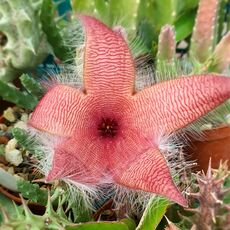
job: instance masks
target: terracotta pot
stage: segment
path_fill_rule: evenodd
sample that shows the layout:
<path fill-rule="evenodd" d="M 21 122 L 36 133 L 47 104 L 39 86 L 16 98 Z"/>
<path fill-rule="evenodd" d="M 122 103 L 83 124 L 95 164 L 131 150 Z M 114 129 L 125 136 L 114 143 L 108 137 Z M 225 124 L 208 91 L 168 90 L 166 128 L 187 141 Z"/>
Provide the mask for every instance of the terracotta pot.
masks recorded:
<path fill-rule="evenodd" d="M 224 126 L 222 127 L 216 128 L 211 130 L 207 130 L 203 132 L 204 136 L 203 140 L 190 140 L 192 141 L 190 147 L 186 148 L 186 152 L 193 158 L 191 159 L 196 161 L 198 165 L 197 165 L 196 169 L 201 170 L 207 170 L 208 162 L 209 164 L 209 160 L 211 157 L 212 168 L 218 168 L 220 160 L 224 160 L 222 161 L 228 160 L 228 164 L 230 168 L 230 126 Z"/>

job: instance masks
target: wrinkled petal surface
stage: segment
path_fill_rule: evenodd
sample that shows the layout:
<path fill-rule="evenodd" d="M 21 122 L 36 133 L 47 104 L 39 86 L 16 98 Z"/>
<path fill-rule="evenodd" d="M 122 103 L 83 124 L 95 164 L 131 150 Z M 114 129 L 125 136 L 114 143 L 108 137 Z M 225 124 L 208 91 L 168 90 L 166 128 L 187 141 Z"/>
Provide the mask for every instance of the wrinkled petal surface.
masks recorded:
<path fill-rule="evenodd" d="M 55 146 L 53 158 L 52 167 L 46 178 L 48 180 L 67 178 L 79 183 L 94 185 L 113 182 L 133 189 L 146 191 L 165 196 L 182 205 L 187 206 L 186 201 L 174 184 L 166 161 L 159 149 L 157 140 L 162 135 L 166 135 L 177 131 L 211 110 L 230 97 L 230 78 L 211 75 L 203 75 L 186 77 L 160 83 L 145 89 L 135 94 L 134 89 L 135 75 L 133 61 L 126 43 L 120 35 L 92 17 L 80 16 L 85 32 L 86 39 L 84 50 L 83 80 L 84 86 L 83 92 L 75 88 L 59 84 L 51 88 L 42 99 L 34 111 L 29 123 L 34 128 L 60 136 L 62 141 Z"/>
<path fill-rule="evenodd" d="M 68 137 L 72 135 L 74 131 L 82 122 L 81 117 L 85 107 L 85 103 L 84 99 L 85 95 L 80 91 L 78 89 L 63 85 L 56 85 L 48 91 L 45 95 L 41 100 L 35 109 L 29 121 L 29 125 L 42 131 L 61 136 Z"/>
<path fill-rule="evenodd" d="M 123 95 L 128 95 L 133 93 L 134 87 L 134 67 L 133 60 L 127 45 L 123 38 L 117 33 L 113 31 L 103 24 L 97 20 L 93 18 L 86 16 L 79 16 L 79 17 L 83 24 L 85 31 L 86 41 L 84 57 L 84 86 L 87 94 L 91 94 L 104 96 Z"/>
<path fill-rule="evenodd" d="M 132 161 L 126 163 L 126 167 L 121 167 L 116 176 L 115 181 L 119 184 L 135 189 L 142 190 L 158 194 L 165 196 L 174 201 L 184 206 L 188 205 L 185 199 L 178 190 L 172 180 L 166 161 L 163 156 L 157 148 L 152 147 L 143 153 L 139 154 L 137 158 Z"/>
<path fill-rule="evenodd" d="M 230 79 L 227 77 L 222 77 L 214 75 L 196 75 L 198 76 L 182 77 L 178 79 L 162 82 L 145 89 L 136 94 L 133 101 L 135 110 L 133 115 L 136 120 L 136 126 L 140 128 L 146 136 L 152 135 L 154 133 L 159 135 L 166 134 L 166 135 L 184 127 L 207 113 L 216 107 L 230 97 Z"/>
<path fill-rule="evenodd" d="M 99 184 L 105 174 L 106 169 L 108 165 L 107 155 L 104 154 L 103 147 L 98 139 L 93 138 L 89 133 L 77 134 L 69 139 L 56 146 L 51 170 L 46 178 L 47 182 L 56 179 L 61 179 L 65 178 L 73 180 L 79 183 L 90 184 Z M 75 137 L 79 137 L 76 139 Z"/>

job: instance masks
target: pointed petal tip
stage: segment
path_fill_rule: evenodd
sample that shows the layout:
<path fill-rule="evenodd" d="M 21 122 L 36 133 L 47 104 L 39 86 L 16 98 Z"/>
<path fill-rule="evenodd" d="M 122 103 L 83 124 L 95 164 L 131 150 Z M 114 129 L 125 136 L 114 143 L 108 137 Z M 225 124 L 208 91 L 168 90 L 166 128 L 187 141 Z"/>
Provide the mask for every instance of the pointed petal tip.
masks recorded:
<path fill-rule="evenodd" d="M 105 95 L 107 93 L 119 94 L 128 95 L 132 94 L 134 90 L 134 81 L 135 71 L 133 58 L 131 54 L 128 46 L 123 37 L 119 33 L 115 32 L 102 22 L 93 17 L 85 15 L 79 15 L 78 17 L 83 26 L 85 34 L 84 62 L 83 79 L 84 87 L 88 95 L 89 94 L 101 94 Z"/>
<path fill-rule="evenodd" d="M 178 191 L 178 192 L 177 196 L 173 197 L 172 200 L 173 201 L 178 204 L 184 207 L 188 207 L 188 203 L 184 196 Z"/>
<path fill-rule="evenodd" d="M 135 95 L 136 100 L 134 102 L 134 111 L 138 126 L 143 130 L 150 135 L 158 130 L 167 135 L 185 127 L 206 114 L 230 98 L 230 77 L 226 75 L 226 76 L 210 73 L 211 74 L 192 75 L 185 77 L 179 77 L 176 79 L 163 82 L 144 89 L 139 92 Z M 147 102 L 149 103 L 142 103 Z"/>
<path fill-rule="evenodd" d="M 49 171 L 47 175 L 45 177 L 45 182 L 48 183 L 49 183 L 57 179 L 52 170 L 50 171 Z"/>
<path fill-rule="evenodd" d="M 162 191 L 162 195 L 169 199 L 170 200 L 184 207 L 188 207 L 188 203 L 186 199 L 182 194 L 183 193 L 179 191 L 178 187 L 174 184 L 173 180 L 170 181 L 169 180 L 165 186 L 166 188 L 167 186 L 167 189 Z M 161 195 L 160 193 L 159 195 Z"/>
<path fill-rule="evenodd" d="M 187 200 L 183 197 L 181 192 L 178 189 L 173 180 L 168 167 L 165 159 L 157 147 L 151 147 L 149 150 L 143 153 L 136 159 L 131 162 L 129 162 L 125 170 L 118 170 L 119 166 L 117 169 L 119 173 L 116 174 L 114 178 L 117 183 L 129 188 L 136 190 L 140 190 L 156 194 L 160 196 L 163 196 L 174 202 L 175 202 L 182 206 L 187 207 L 188 205 Z"/>

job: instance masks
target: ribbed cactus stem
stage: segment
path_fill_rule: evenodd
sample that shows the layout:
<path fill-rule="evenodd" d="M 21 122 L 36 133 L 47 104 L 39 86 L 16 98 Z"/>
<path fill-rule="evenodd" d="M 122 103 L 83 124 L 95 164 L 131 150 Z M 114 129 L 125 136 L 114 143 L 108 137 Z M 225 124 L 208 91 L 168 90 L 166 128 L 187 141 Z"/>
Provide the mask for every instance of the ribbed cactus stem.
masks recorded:
<path fill-rule="evenodd" d="M 174 27 L 170 25 L 165 25 L 161 30 L 159 37 L 158 45 L 157 62 L 157 69 L 159 81 L 168 80 L 168 75 L 176 76 L 176 70 L 174 60 L 175 62 L 175 53 L 176 47 L 175 34 Z"/>
<path fill-rule="evenodd" d="M 213 72 L 217 72 L 221 73 L 225 71 L 230 65 L 230 32 L 228 32 L 221 40 L 217 46 L 216 47 L 211 59 L 210 58 L 209 70 Z"/>
<path fill-rule="evenodd" d="M 0 210 L 1 216 L 4 222 L 7 223 L 11 220 L 10 219 L 9 215 L 4 208 L 5 207 L 0 207 Z"/>
<path fill-rule="evenodd" d="M 207 59 L 212 52 L 213 50 L 215 38 L 214 40 L 217 23 L 217 15 L 220 0 L 200 0 L 199 6 L 194 27 L 192 36 L 191 43 L 190 55 L 198 61 L 202 63 Z"/>
<path fill-rule="evenodd" d="M 20 195 L 20 196 L 22 203 L 24 212 L 26 219 L 28 219 L 29 220 L 32 215 L 32 213 L 28 206 L 27 205 L 23 197 Z"/>
<path fill-rule="evenodd" d="M 14 137 L 22 148 L 23 148 L 30 151 L 32 153 L 34 153 L 36 147 L 36 143 L 35 140 L 31 140 L 29 137 L 29 134 L 24 130 L 16 127 L 12 129 L 12 133 Z"/>
<path fill-rule="evenodd" d="M 166 26 L 162 27 L 159 37 L 158 49 L 157 60 L 159 62 L 172 62 L 175 56 L 175 35 L 174 28 L 170 25 L 164 25 Z"/>
<path fill-rule="evenodd" d="M 0 41 L 0 80 L 9 81 L 19 76 L 15 73 L 21 72 L 26 69 L 33 68 L 42 62 L 47 55 L 50 51 L 49 45 L 46 40 L 46 36 L 41 29 L 40 17 L 41 1 L 14 0 L 14 1 L 9 0 L 1 1 L 0 8 L 0 34 L 1 32 Z"/>
<path fill-rule="evenodd" d="M 28 109 L 33 109 L 36 105 L 38 101 L 34 96 L 27 94 L 29 93 L 19 91 L 18 89 L 0 80 L 0 96 L 5 100 L 9 102 L 11 102 L 23 108 Z"/>
<path fill-rule="evenodd" d="M 54 20 L 55 10 L 55 5 L 54 5 L 52 0 L 47 0 L 42 2 L 41 11 L 41 22 L 43 31 L 46 33 L 47 39 L 51 45 L 52 45 L 54 54 L 61 60 L 64 61 L 69 61 L 70 58 L 71 60 L 71 50 L 65 43 L 60 29 L 57 25 Z"/>
<path fill-rule="evenodd" d="M 195 214 L 191 217 L 190 217 L 188 222 L 192 222 L 194 229 L 199 229 L 203 230 L 210 229 L 224 229 L 225 224 L 228 220 L 228 214 L 226 211 L 230 210 L 230 205 L 224 204 L 223 199 L 224 195 L 230 190 L 224 188 L 224 183 L 226 178 L 230 175 L 228 169 L 227 163 L 222 163 L 221 161 L 219 168 L 216 170 L 211 169 L 211 162 L 210 160 L 207 173 L 197 174 L 196 177 L 197 182 L 199 191 L 195 193 L 189 193 L 188 195 L 193 198 L 197 199 L 199 202 L 199 207 L 191 209 L 185 209 Z M 183 217 L 184 220 L 188 220 L 188 219 Z"/>
<path fill-rule="evenodd" d="M 22 84 L 27 90 L 30 94 L 36 97 L 41 97 L 43 93 L 43 89 L 40 83 L 33 78 L 26 74 L 22 74 L 20 77 L 20 80 Z"/>
<path fill-rule="evenodd" d="M 21 197 L 23 212 L 21 212 L 21 206 L 19 212 L 19 208 L 15 205 L 15 211 L 17 215 L 10 217 L 4 218 L 2 223 L 1 224 L 0 229 L 2 230 L 9 229 L 65 229 L 65 225 L 66 226 L 73 223 L 69 221 L 66 216 L 62 217 L 58 216 L 53 209 L 51 202 L 47 203 L 46 213 L 42 216 L 33 214 L 27 205 L 26 202 L 22 196 L 19 197 Z M 6 211 L 5 214 L 7 215 Z"/>

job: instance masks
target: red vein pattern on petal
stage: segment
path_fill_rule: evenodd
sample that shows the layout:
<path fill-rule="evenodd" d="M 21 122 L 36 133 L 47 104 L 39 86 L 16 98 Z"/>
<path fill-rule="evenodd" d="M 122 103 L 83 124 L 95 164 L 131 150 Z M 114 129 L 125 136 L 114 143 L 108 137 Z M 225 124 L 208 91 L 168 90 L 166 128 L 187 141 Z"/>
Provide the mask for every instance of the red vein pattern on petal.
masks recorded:
<path fill-rule="evenodd" d="M 127 167 L 117 171 L 118 173 L 114 178 L 117 183 L 124 186 L 134 189 L 143 190 L 149 192 L 155 193 L 160 195 L 165 196 L 174 201 L 184 206 L 187 206 L 187 202 L 186 200 L 179 191 L 173 182 L 165 159 L 158 149 L 153 147 L 138 156 L 134 161 L 128 162 Z"/>
<path fill-rule="evenodd" d="M 86 42 L 84 58 L 84 86 L 87 94 L 108 94 L 111 96 L 118 94 L 129 95 L 133 94 L 134 86 L 134 75 L 135 77 L 133 59 L 131 55 L 128 47 L 126 43 L 122 37 L 118 34 L 110 29 L 106 26 L 100 22 L 93 18 L 88 16 L 79 16 L 79 18 L 83 24 L 85 30 L 86 36 Z"/>
<path fill-rule="evenodd" d="M 84 104 L 86 100 L 84 100 L 85 95 L 81 92 L 78 89 L 63 85 L 56 85 L 48 91 L 45 95 L 41 100 L 34 111 L 30 120 L 29 121 L 29 125 L 39 130 L 45 131 L 49 133 L 62 136 L 67 137 L 72 135 L 77 125 L 79 125 L 81 117 L 84 111 Z"/>
<path fill-rule="evenodd" d="M 198 75 L 196 76 L 184 77 L 160 83 L 145 89 L 134 95 L 133 105 L 135 109 L 133 115 L 136 122 L 136 126 L 141 128 L 144 135 L 149 136 L 153 134 L 157 135 L 166 134 L 166 135 L 184 127 L 207 113 L 222 103 L 230 97 L 230 78 L 214 75 Z"/>
<path fill-rule="evenodd" d="M 52 168 L 46 178 L 48 181 L 56 179 L 70 179 L 79 183 L 88 184 L 100 184 L 106 175 L 105 174 L 108 163 L 107 156 L 106 152 L 103 151 L 104 149 L 102 144 L 99 139 L 91 135 L 87 131 L 84 133 L 75 133 L 74 136 L 56 146 L 53 160 L 52 164 Z"/>

